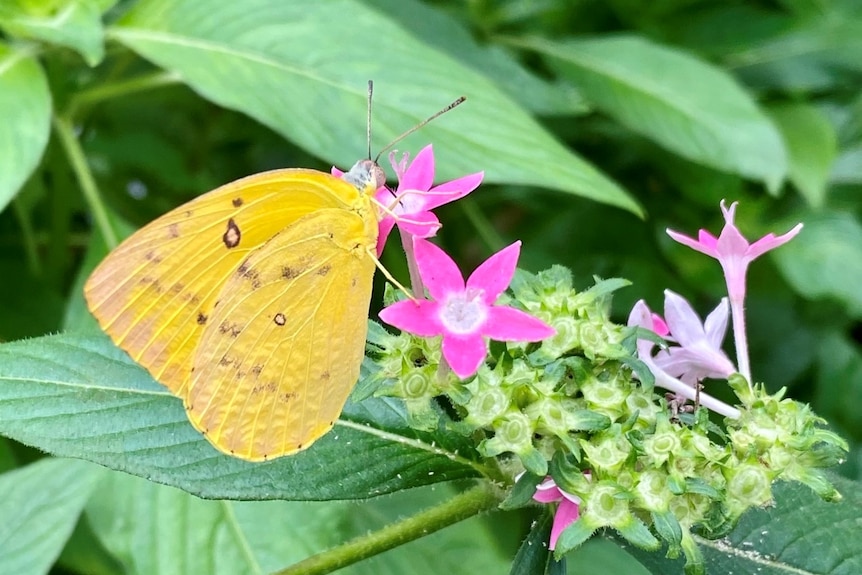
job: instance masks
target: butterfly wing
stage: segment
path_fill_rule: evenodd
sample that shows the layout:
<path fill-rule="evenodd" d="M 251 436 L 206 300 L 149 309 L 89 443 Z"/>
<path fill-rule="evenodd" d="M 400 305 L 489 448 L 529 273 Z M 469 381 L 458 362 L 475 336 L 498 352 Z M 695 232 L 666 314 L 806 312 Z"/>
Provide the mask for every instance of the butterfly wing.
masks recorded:
<path fill-rule="evenodd" d="M 320 209 L 349 207 L 361 196 L 354 186 L 328 174 L 311 170 L 286 169 L 266 172 L 238 180 L 198 197 L 155 220 L 128 238 L 101 263 L 86 282 L 85 293 L 88 307 L 114 342 L 174 393 L 183 397 L 193 355 L 213 311 L 213 305 L 222 285 L 248 255 L 280 231 L 303 216 Z"/>
<path fill-rule="evenodd" d="M 300 451 L 331 429 L 358 378 L 364 352 L 368 310 L 375 264 L 367 251 L 375 249 L 377 224 L 351 210 L 323 209 L 300 219 L 251 254 L 242 262 L 221 289 L 194 357 L 192 378 L 185 401 L 190 421 L 220 450 L 243 459 L 259 461 Z"/>

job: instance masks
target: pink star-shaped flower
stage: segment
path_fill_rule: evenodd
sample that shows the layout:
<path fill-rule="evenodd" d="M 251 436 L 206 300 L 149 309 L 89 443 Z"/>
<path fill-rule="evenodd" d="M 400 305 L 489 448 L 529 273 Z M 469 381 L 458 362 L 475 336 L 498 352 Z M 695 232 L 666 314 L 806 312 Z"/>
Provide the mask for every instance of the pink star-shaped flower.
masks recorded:
<path fill-rule="evenodd" d="M 555 335 L 555 330 L 540 320 L 522 311 L 509 307 L 495 305 L 495 301 L 508 286 L 514 274 L 520 250 L 520 241 L 516 242 L 493 255 L 474 271 L 465 284 L 462 274 L 454 262 L 442 249 L 423 239 L 414 238 L 413 245 L 418 271 L 432 299 L 428 300 L 406 300 L 395 303 L 380 311 L 380 318 L 391 325 L 422 337 L 442 336 L 442 353 L 454 373 L 463 379 L 475 374 L 487 355 L 488 347 L 486 338 L 502 341 L 538 341 Z"/>
<path fill-rule="evenodd" d="M 699 230 L 697 240 L 669 229 L 666 232 L 676 241 L 712 257 L 717 259 L 723 268 L 731 300 L 742 300 L 745 294 L 745 280 L 748 264 L 764 253 L 782 245 L 797 235 L 803 226 L 801 222 L 780 237 L 770 233 L 753 243 L 749 243 L 742 235 L 734 223 L 737 202 L 733 202 L 728 209 L 723 199 L 720 204 L 725 218 L 725 224 L 718 238 L 703 229 Z"/>
<path fill-rule="evenodd" d="M 730 302 L 739 371 L 751 386 L 751 375 L 745 326 L 744 301 L 746 289 L 746 275 L 748 265 L 759 256 L 789 241 L 799 233 L 803 225 L 799 223 L 786 233 L 778 237 L 771 233 L 750 244 L 742 235 L 734 223 L 737 201 L 727 208 L 723 199 L 720 204 L 726 223 L 717 239 L 703 228 L 699 231 L 697 240 L 668 229 L 667 233 L 676 241 L 712 257 L 718 260 L 724 272 Z"/>
<path fill-rule="evenodd" d="M 550 503 L 560 501 L 555 513 L 550 536 L 549 550 L 554 550 L 557 541 L 561 533 L 571 524 L 578 520 L 579 516 L 580 498 L 565 492 L 557 487 L 553 479 L 548 477 L 541 484 L 537 485 L 533 499 L 541 503 Z"/>
<path fill-rule="evenodd" d="M 379 222 L 377 254 L 381 254 L 388 236 L 395 225 L 404 232 L 416 237 L 425 238 L 434 236 L 442 225 L 431 210 L 465 196 L 477 188 L 484 177 L 484 172 L 475 173 L 432 187 L 435 173 L 435 163 L 432 145 L 428 145 L 417 154 L 412 163 L 408 165 L 409 157 L 406 153 L 396 162 L 394 153 L 390 155 L 390 161 L 398 179 L 398 187 L 393 191 L 384 186 L 378 189 L 374 196 L 377 202 L 387 208 L 391 213 L 383 212 Z M 332 174 L 339 177 L 344 173 L 333 167 Z"/>

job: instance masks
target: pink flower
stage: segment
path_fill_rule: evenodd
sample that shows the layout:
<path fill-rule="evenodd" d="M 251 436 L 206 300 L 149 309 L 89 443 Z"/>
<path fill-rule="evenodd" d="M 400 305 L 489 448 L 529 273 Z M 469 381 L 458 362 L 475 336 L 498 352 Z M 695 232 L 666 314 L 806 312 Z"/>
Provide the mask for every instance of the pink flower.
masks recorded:
<path fill-rule="evenodd" d="M 560 502 L 555 513 L 551 531 L 549 549 L 554 550 L 557 541 L 562 531 L 579 518 L 579 508 L 581 501 L 579 497 L 565 492 L 558 488 L 553 479 L 548 477 L 541 484 L 537 485 L 536 492 L 533 496 L 533 500 L 544 503 Z"/>
<path fill-rule="evenodd" d="M 679 345 L 670 347 L 665 351 L 660 351 L 655 357 L 655 364 L 669 374 L 692 386 L 705 378 L 727 378 L 737 370 L 721 348 L 727 328 L 729 312 L 727 298 L 724 298 L 703 323 L 691 305 L 681 296 L 669 290 L 665 290 L 665 316 L 668 322 L 663 326 L 667 331 L 663 334 L 655 329 L 657 319 L 653 313 L 653 330 L 661 336 L 668 334 Z"/>
<path fill-rule="evenodd" d="M 667 233 L 678 242 L 717 259 L 723 268 L 731 300 L 745 298 L 745 278 L 748 264 L 764 253 L 782 245 L 798 234 L 802 227 L 801 222 L 786 233 L 778 237 L 770 233 L 751 244 L 743 237 L 734 223 L 735 211 L 738 202 L 734 202 L 726 209 L 724 200 L 719 203 L 725 218 L 725 225 L 717 239 L 706 230 L 701 229 L 696 240 L 669 229 Z"/>
<path fill-rule="evenodd" d="M 730 302 L 739 371 L 751 385 L 751 375 L 745 326 L 744 303 L 746 288 L 746 276 L 748 264 L 761 255 L 787 242 L 798 234 L 802 227 L 801 222 L 780 237 L 770 233 L 751 244 L 742 236 L 734 223 L 736 201 L 727 209 L 723 199 L 720 204 L 725 218 L 725 224 L 718 239 L 703 229 L 699 231 L 697 240 L 668 229 L 667 233 L 675 240 L 691 248 L 717 259 L 722 267 L 727 285 Z"/>
<path fill-rule="evenodd" d="M 380 318 L 391 325 L 422 337 L 442 336 L 442 353 L 454 373 L 463 379 L 475 374 L 487 355 L 487 338 L 503 341 L 538 341 L 556 334 L 552 327 L 522 311 L 509 307 L 493 305 L 500 294 L 507 288 L 513 277 L 520 249 L 520 242 L 516 242 L 493 255 L 475 270 L 465 284 L 462 274 L 454 262 L 442 249 L 425 240 L 416 237 L 413 242 L 414 253 L 419 273 L 433 300 L 404 300 L 389 306 L 380 312 Z"/>
<path fill-rule="evenodd" d="M 672 375 L 660 365 L 662 358 L 661 353 L 654 358 L 652 353 L 655 343 L 646 339 L 638 339 L 636 347 L 639 360 L 645 364 L 655 378 L 655 385 L 668 390 L 680 396 L 693 401 L 697 395 L 701 404 L 711 410 L 731 418 L 739 418 L 740 412 L 735 408 L 704 393 L 697 393 L 696 389 Z M 644 301 L 640 300 L 636 303 L 631 312 L 628 321 L 628 327 L 640 327 L 651 330 L 655 324 L 654 315 Z M 691 369 L 687 365 L 685 369 Z"/>
<path fill-rule="evenodd" d="M 397 163 L 394 154 L 390 154 L 390 161 L 399 181 L 397 189 L 393 191 L 384 186 L 377 190 L 374 197 L 379 203 L 389 209 L 391 213 L 383 213 L 379 223 L 377 254 L 381 254 L 389 234 L 396 224 L 404 232 L 420 238 L 433 237 L 442 225 L 430 210 L 463 197 L 477 188 L 484 177 L 484 172 L 476 173 L 433 187 L 435 164 L 432 145 L 429 145 L 422 149 L 408 166 L 409 155 L 405 153 Z M 332 174 L 340 177 L 344 173 L 333 167 Z"/>

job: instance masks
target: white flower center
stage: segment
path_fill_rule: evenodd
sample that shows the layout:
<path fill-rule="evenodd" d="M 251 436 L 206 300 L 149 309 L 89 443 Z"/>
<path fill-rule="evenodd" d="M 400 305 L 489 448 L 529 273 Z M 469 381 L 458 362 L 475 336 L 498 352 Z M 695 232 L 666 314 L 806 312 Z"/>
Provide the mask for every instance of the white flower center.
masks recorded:
<path fill-rule="evenodd" d="M 425 202 L 422 196 L 423 192 L 419 190 L 405 190 L 398 193 L 397 197 L 398 201 L 393 210 L 395 214 L 400 215 L 417 213 L 423 211 L 424 204 Z"/>
<path fill-rule="evenodd" d="M 468 288 L 464 293 L 454 294 L 448 297 L 440 312 L 440 319 L 445 328 L 450 332 L 456 334 L 470 334 L 476 332 L 484 323 L 487 317 L 487 307 L 482 300 L 483 289 Z"/>

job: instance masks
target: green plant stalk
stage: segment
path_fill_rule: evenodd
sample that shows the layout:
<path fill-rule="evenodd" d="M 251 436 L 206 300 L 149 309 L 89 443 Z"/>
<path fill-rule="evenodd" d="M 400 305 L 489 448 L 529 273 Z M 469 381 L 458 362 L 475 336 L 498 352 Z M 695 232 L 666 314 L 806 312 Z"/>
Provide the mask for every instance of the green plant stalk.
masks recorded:
<path fill-rule="evenodd" d="M 74 132 L 71 122 L 65 117 L 54 116 L 53 121 L 54 128 L 73 169 L 86 201 L 90 208 L 97 226 L 100 230 L 107 245 L 112 250 L 118 243 L 118 238 L 110 223 L 107 211 L 102 201 L 92 173 L 87 163 L 85 155 Z"/>
<path fill-rule="evenodd" d="M 487 481 L 482 483 L 442 504 L 425 510 L 413 516 L 363 536 L 358 537 L 344 544 L 310 557 L 283 570 L 277 572 L 273 575 L 324 575 L 427 535 L 483 512 L 496 508 L 502 500 L 503 494 Z"/>

